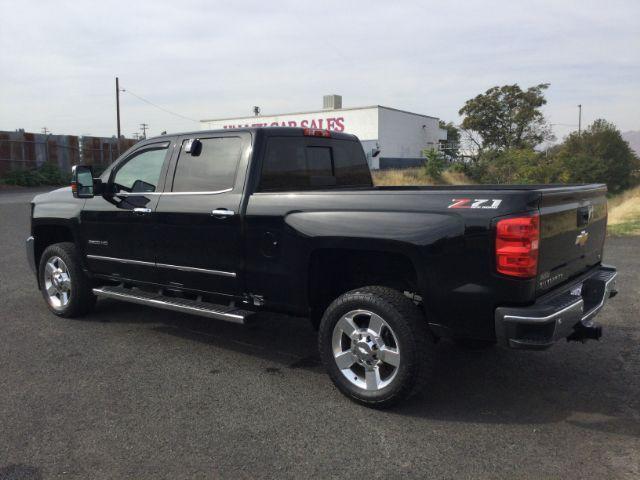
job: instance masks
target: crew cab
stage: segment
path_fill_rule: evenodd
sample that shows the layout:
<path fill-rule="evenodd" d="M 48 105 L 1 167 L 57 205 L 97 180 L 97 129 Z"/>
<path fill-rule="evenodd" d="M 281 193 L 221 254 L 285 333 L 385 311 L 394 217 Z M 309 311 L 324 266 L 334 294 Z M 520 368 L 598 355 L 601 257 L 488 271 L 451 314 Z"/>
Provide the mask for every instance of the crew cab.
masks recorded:
<path fill-rule="evenodd" d="M 446 338 L 473 348 L 495 344 L 512 349 L 546 349 L 556 341 L 598 339 L 602 331 L 593 318 L 615 293 L 616 268 L 602 264 L 607 218 L 606 185 L 490 185 L 411 187 L 374 187 L 361 144 L 355 136 L 321 130 L 273 127 L 195 132 L 157 137 L 139 142 L 95 179 L 90 166 L 74 166 L 72 186 L 34 197 L 27 255 L 48 308 L 60 318 L 88 314 L 100 296 L 242 324 L 251 320 L 257 311 L 279 312 L 309 318 L 317 330 L 320 355 L 334 384 L 347 396 L 368 406 L 387 406 L 405 398 L 427 382 L 436 340 Z"/>

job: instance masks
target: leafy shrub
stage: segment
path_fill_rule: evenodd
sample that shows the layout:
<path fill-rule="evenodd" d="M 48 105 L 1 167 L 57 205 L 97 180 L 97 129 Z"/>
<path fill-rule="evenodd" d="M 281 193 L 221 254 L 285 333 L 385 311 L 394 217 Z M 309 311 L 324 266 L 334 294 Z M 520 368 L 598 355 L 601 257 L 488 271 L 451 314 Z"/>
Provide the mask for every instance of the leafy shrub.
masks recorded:
<path fill-rule="evenodd" d="M 9 171 L 5 176 L 3 180 L 5 184 L 30 187 L 45 185 L 51 185 L 55 186 L 62 185 L 69 183 L 70 175 L 63 174 L 60 170 L 58 166 L 52 163 L 45 163 L 38 168 L 32 169 L 17 169 Z"/>
<path fill-rule="evenodd" d="M 471 169 L 471 176 L 480 183 L 511 184 L 554 183 L 559 181 L 561 171 L 556 164 L 554 158 L 542 153 L 527 149 L 512 149 L 500 151 L 487 151 L 483 153 L 476 164 Z"/>
<path fill-rule="evenodd" d="M 467 175 L 469 172 L 469 168 L 466 163 L 460 162 L 453 162 L 449 167 L 447 170 L 453 173 L 459 174 L 463 174 Z"/>
<path fill-rule="evenodd" d="M 434 180 L 439 180 L 446 167 L 445 160 L 442 154 L 438 150 L 431 149 L 426 152 L 425 172 L 427 176 Z"/>
<path fill-rule="evenodd" d="M 50 163 L 44 163 L 38 170 L 41 176 L 42 176 L 43 184 L 48 185 L 60 185 L 69 183 L 70 179 L 70 174 L 68 175 L 63 174 L 63 173 L 56 164 Z"/>
<path fill-rule="evenodd" d="M 558 168 L 562 170 L 562 180 L 571 183 L 584 183 L 599 182 L 606 183 L 610 192 L 616 193 L 632 186 L 637 182 L 637 174 L 640 167 L 640 162 L 628 144 L 622 137 L 618 129 L 613 124 L 601 119 L 596 121 L 580 134 L 573 133 L 553 152 L 558 164 Z"/>
<path fill-rule="evenodd" d="M 615 126 L 603 120 L 597 120 L 581 134 L 573 133 L 561 144 L 554 147 L 545 152 L 537 152 L 531 149 L 519 149 L 485 150 L 467 167 L 467 175 L 479 183 L 513 184 L 548 183 L 607 183 L 610 192 L 615 193 L 637 184 L 640 171 L 640 162 Z"/>

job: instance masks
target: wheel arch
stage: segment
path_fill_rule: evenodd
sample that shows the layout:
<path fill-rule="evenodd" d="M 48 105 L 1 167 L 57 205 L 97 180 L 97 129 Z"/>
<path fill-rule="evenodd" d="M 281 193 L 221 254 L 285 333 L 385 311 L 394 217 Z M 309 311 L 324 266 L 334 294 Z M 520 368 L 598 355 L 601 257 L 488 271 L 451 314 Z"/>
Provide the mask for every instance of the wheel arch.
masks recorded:
<path fill-rule="evenodd" d="M 389 211 L 351 210 L 347 211 L 324 211 L 292 212 L 285 216 L 285 224 L 305 240 L 308 254 L 306 296 L 312 317 L 317 323 L 318 311 L 328 304 L 325 285 L 337 277 L 331 270 L 342 269 L 344 265 L 369 265 L 365 272 L 384 277 L 377 284 L 398 288 L 397 282 L 389 282 L 393 273 L 401 272 L 404 283 L 400 286 L 406 286 L 406 279 L 411 279 L 410 286 L 414 288 L 413 292 L 423 296 L 434 284 L 434 271 L 439 269 L 437 258 L 445 254 L 447 239 L 464 236 L 464 222 L 457 216 L 443 213 L 412 211 Z M 330 292 L 332 296 L 363 285 L 371 285 L 373 279 L 369 278 L 366 282 L 352 284 Z M 393 265 L 391 270 L 375 267 Z"/>
<path fill-rule="evenodd" d="M 65 242 L 71 242 L 77 245 L 76 236 L 72 227 L 68 222 L 54 220 L 46 222 L 40 221 L 34 224 L 32 228 L 32 234 L 34 238 L 34 253 L 36 269 L 38 269 L 42 255 L 46 248 L 53 244 Z M 40 277 L 38 273 L 38 286 L 40 286 Z"/>
<path fill-rule="evenodd" d="M 366 249 L 342 242 L 340 246 L 323 246 L 312 251 L 309 260 L 307 293 L 312 323 L 317 328 L 323 312 L 334 299 L 351 290 L 368 285 L 378 285 L 388 287 L 398 291 L 421 295 L 426 279 L 415 255 L 403 249 L 385 248 L 381 246 L 377 248 L 370 247 Z"/>

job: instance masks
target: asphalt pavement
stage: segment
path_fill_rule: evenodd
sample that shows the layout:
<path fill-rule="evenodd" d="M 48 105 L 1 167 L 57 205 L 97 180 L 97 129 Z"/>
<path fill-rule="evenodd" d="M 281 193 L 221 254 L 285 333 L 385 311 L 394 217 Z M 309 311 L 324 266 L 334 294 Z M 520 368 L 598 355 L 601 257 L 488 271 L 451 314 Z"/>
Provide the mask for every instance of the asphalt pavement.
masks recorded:
<path fill-rule="evenodd" d="M 341 478 L 469 478 L 558 478 L 569 479 L 640 478 L 640 237 L 607 239 L 606 262 L 619 266 L 619 295 L 606 306 L 598 320 L 605 326 L 602 341 L 583 344 L 561 342 L 546 352 L 521 352 L 496 349 L 479 352 L 464 351 L 445 341 L 437 345 L 435 374 L 422 395 L 389 411 L 376 411 L 359 406 L 339 394 L 319 364 L 315 333 L 306 320 L 262 315 L 252 326 L 241 326 L 103 299 L 89 317 L 76 320 L 59 319 L 48 312 L 27 264 L 24 249 L 32 191 L 0 190 L 0 479 L 223 478 Z"/>

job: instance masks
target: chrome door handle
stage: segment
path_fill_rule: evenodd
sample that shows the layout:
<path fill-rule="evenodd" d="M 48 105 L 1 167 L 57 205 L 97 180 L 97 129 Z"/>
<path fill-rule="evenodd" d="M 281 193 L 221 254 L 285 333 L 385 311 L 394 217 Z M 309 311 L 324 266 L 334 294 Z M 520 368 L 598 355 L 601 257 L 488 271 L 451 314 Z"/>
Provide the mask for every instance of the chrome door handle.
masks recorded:
<path fill-rule="evenodd" d="M 139 207 L 133 209 L 133 213 L 137 215 L 144 215 L 149 214 L 153 211 L 149 208 L 143 208 Z"/>
<path fill-rule="evenodd" d="M 212 217 L 213 216 L 218 217 L 230 217 L 236 214 L 233 210 L 223 209 L 216 209 L 211 212 Z"/>

